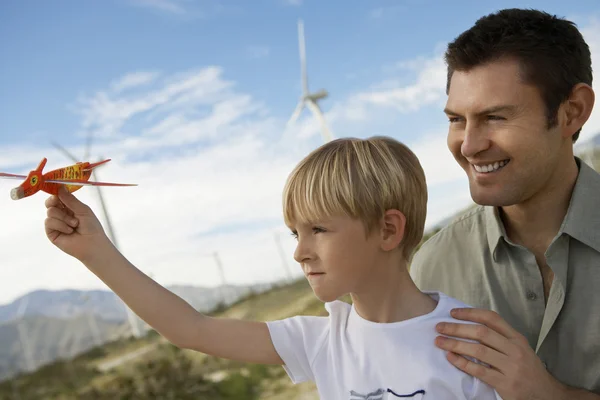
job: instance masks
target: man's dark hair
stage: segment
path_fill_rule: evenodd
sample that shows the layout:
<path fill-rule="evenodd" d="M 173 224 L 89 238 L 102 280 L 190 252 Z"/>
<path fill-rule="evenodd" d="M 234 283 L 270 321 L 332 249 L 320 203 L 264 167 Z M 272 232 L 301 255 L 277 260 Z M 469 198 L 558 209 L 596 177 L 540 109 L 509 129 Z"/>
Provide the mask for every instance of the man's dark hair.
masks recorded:
<path fill-rule="evenodd" d="M 592 85 L 592 74 L 590 50 L 583 37 L 573 22 L 537 10 L 525 9 L 505 9 L 480 18 L 470 29 L 464 32 L 448 45 L 445 58 L 448 68 L 446 92 L 449 91 L 451 77 L 455 71 L 467 71 L 475 67 L 504 58 L 513 58 L 519 61 L 524 82 L 536 86 L 545 103 L 549 129 L 557 124 L 557 112 L 560 104 L 566 100 L 577 83 Z M 578 139 L 581 128 L 573 136 L 573 143 Z"/>

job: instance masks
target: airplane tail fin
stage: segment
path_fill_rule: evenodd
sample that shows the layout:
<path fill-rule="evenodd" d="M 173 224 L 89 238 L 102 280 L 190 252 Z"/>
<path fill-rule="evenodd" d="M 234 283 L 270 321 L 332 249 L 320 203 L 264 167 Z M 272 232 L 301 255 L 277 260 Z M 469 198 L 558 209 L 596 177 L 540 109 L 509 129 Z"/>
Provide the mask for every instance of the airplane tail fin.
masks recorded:
<path fill-rule="evenodd" d="M 45 158 L 43 158 L 38 166 L 35 171 L 42 172 L 42 171 L 45 166 L 47 162 L 47 159 Z"/>
<path fill-rule="evenodd" d="M 96 163 L 91 163 L 82 171 L 90 171 L 97 167 L 110 161 L 111 161 L 111 159 L 107 159 Z"/>

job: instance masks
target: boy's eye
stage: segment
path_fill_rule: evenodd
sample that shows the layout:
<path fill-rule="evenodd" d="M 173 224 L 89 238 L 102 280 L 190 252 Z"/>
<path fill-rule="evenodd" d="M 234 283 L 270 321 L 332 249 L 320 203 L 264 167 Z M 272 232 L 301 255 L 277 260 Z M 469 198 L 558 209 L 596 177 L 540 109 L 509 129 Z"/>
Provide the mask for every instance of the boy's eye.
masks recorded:
<path fill-rule="evenodd" d="M 325 229 L 324 229 L 320 227 L 313 227 L 312 229 L 314 234 L 315 233 L 320 233 L 325 232 Z"/>

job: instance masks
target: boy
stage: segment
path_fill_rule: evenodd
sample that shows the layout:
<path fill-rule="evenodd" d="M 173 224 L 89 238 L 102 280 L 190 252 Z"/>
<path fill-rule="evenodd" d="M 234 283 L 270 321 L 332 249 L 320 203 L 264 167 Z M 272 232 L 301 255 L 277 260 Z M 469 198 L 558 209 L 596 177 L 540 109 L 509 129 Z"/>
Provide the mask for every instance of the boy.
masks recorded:
<path fill-rule="evenodd" d="M 47 200 L 46 234 L 58 248 L 79 260 L 110 287 L 139 316 L 176 346 L 238 361 L 282 365 L 294 383 L 310 380 L 315 382 L 322 399 L 387 399 L 399 397 L 434 399 L 496 399 L 493 389 L 447 363 L 445 352 L 434 346 L 437 322 L 452 321 L 449 309 L 466 305 L 437 292 L 424 293 L 418 290 L 410 278 L 407 267 L 414 249 L 422 238 L 426 213 L 427 191 L 424 173 L 416 156 L 404 145 L 390 138 L 374 137 L 366 140 L 341 139 L 330 142 L 315 150 L 299 163 L 288 179 L 283 194 L 284 220 L 298 241 L 294 257 L 300 264 L 316 296 L 324 303 L 330 317 L 300 316 L 272 322 L 260 322 L 215 318 L 202 315 L 181 299 L 152 280 L 131 264 L 110 243 L 96 217 L 89 208 L 65 191 Z M 336 300 L 347 293 L 351 295 L 352 305 Z"/>

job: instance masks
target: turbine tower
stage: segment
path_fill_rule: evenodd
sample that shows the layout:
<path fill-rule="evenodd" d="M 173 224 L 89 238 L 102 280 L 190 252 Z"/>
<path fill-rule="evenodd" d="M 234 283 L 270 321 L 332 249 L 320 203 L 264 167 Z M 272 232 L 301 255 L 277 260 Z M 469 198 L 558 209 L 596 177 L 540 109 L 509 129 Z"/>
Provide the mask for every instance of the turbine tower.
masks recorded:
<path fill-rule="evenodd" d="M 298 24 L 299 46 L 301 69 L 302 95 L 296 108 L 287 124 L 287 127 L 291 126 L 297 119 L 299 117 L 305 106 L 312 112 L 315 118 L 319 121 L 324 141 L 327 142 L 333 140 L 333 136 L 326 123 L 323 113 L 318 105 L 318 101 L 327 97 L 328 93 L 324 88 L 313 93 L 309 92 L 306 62 L 306 51 L 303 20 L 299 20 Z"/>
<path fill-rule="evenodd" d="M 25 368 L 28 373 L 34 371 L 37 366 L 37 363 L 35 358 L 34 349 L 30 340 L 26 329 L 22 325 L 23 318 L 29 302 L 29 296 L 24 296 L 21 301 L 17 313 L 17 327 L 22 351 L 24 356 L 25 362 Z"/>
<path fill-rule="evenodd" d="M 101 205 L 109 239 L 110 239 L 116 248 L 119 248 L 116 238 L 113 227 L 100 186 L 93 186 L 96 188 L 98 197 Z M 126 311 L 128 317 L 128 321 L 131 329 L 131 334 L 138 339 L 141 335 L 140 327 L 138 325 L 136 317 L 132 310 L 123 302 L 123 305 Z M 60 151 L 67 157 L 75 162 L 82 161 L 78 159 L 63 147 L 58 144 L 53 142 L 52 145 Z M 87 138 L 84 157 L 83 161 L 88 161 L 90 153 L 92 137 L 91 132 L 89 132 Z M 97 180 L 97 174 L 94 168 L 91 174 L 92 180 Z"/>

